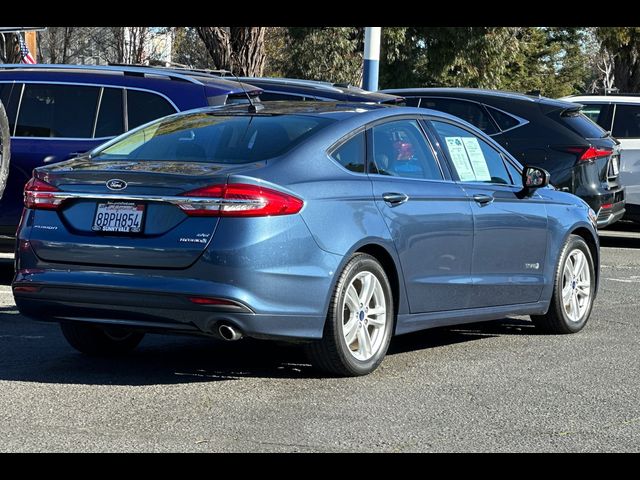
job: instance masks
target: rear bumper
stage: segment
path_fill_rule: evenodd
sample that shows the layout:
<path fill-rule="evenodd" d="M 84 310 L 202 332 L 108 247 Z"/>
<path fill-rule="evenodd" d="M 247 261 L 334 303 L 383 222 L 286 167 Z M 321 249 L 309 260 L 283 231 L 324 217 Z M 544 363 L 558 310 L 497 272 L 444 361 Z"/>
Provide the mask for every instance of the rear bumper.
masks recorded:
<path fill-rule="evenodd" d="M 14 282 L 14 296 L 17 307 L 22 314 L 35 320 L 61 322 L 87 322 L 110 325 L 119 325 L 147 331 L 170 333 L 181 333 L 210 336 L 218 336 L 218 329 L 221 324 L 233 325 L 248 337 L 286 340 L 317 339 L 321 338 L 324 325 L 324 317 L 317 315 L 291 315 L 257 314 L 245 306 L 196 305 L 190 302 L 186 296 L 159 293 L 150 291 L 124 291 L 120 289 L 73 287 L 52 284 L 40 285 L 29 283 Z M 38 291 L 25 292 L 15 291 L 16 287 L 27 287 Z"/>
<path fill-rule="evenodd" d="M 614 223 L 623 217 L 625 213 L 625 191 L 623 187 L 614 190 L 599 192 L 596 194 L 582 197 L 597 214 L 597 224 L 598 228 L 604 228 Z"/>
<path fill-rule="evenodd" d="M 611 209 L 604 210 L 603 208 L 598 214 L 597 219 L 597 228 L 604 228 L 611 225 L 621 219 L 625 215 L 625 210 L 624 203 L 619 204 L 615 204 Z"/>

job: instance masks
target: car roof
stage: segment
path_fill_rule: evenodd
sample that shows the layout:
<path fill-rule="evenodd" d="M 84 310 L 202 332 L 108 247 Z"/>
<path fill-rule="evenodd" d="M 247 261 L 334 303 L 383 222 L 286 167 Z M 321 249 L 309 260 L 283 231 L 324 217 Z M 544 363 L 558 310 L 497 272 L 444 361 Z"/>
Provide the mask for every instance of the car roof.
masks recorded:
<path fill-rule="evenodd" d="M 275 77 L 226 77 L 229 78 L 235 78 L 240 81 L 254 85 L 266 90 L 273 88 L 275 92 L 290 93 L 295 93 L 303 95 L 321 97 L 325 96 L 329 98 L 342 97 L 340 100 L 359 101 L 369 101 L 379 103 L 398 103 L 403 100 L 402 96 L 365 90 L 356 86 L 344 83 L 333 83 L 324 81 Z"/>
<path fill-rule="evenodd" d="M 438 110 L 373 103 L 353 102 L 307 101 L 303 102 L 297 101 L 270 101 L 256 104 L 256 111 L 251 111 L 249 105 L 243 104 L 227 105 L 223 107 L 205 107 L 177 113 L 171 116 L 177 116 L 202 113 L 222 116 L 227 115 L 290 115 L 321 116 L 325 118 L 331 118 L 339 121 L 352 119 L 357 123 L 361 121 L 357 117 L 363 114 L 366 123 L 387 117 L 409 115 L 430 116 L 453 121 L 466 126 L 484 136 L 483 132 L 473 125 L 460 118 Z"/>
<path fill-rule="evenodd" d="M 560 108 L 571 108 L 573 105 L 569 102 L 558 99 L 554 99 L 542 96 L 529 95 L 517 92 L 486 89 L 466 88 L 444 87 L 436 88 L 415 88 L 387 89 L 379 91 L 385 93 L 392 93 L 405 96 L 418 96 L 423 95 L 455 97 L 455 96 L 478 99 L 485 97 L 492 97 L 508 99 L 523 102 L 539 103 Z"/>
<path fill-rule="evenodd" d="M 372 111 L 383 111 L 388 109 L 395 110 L 403 107 L 395 107 L 391 105 L 383 105 L 375 103 L 349 102 L 305 101 L 306 102 L 294 101 L 270 101 L 255 104 L 257 110 L 251 111 L 249 105 L 243 104 L 228 105 L 221 108 L 211 107 L 205 107 L 188 111 L 183 113 L 209 113 L 219 115 L 305 115 L 310 116 L 314 115 L 334 118 L 338 120 L 354 116 L 361 113 Z M 419 109 L 408 107 L 412 111 L 424 113 L 424 109 Z"/>
<path fill-rule="evenodd" d="M 257 88 L 251 85 L 241 84 L 235 80 L 218 77 L 212 75 L 207 77 L 192 75 L 188 71 L 178 72 L 170 69 L 158 68 L 147 66 L 94 65 L 41 64 L 1 64 L 0 69 L 0 79 L 8 75 L 2 75 L 8 72 L 22 73 L 37 72 L 42 75 L 51 74 L 64 74 L 89 76 L 93 75 L 129 77 L 161 79 L 188 83 L 201 86 L 227 90 L 231 93 L 239 93 L 245 91 L 254 92 Z"/>

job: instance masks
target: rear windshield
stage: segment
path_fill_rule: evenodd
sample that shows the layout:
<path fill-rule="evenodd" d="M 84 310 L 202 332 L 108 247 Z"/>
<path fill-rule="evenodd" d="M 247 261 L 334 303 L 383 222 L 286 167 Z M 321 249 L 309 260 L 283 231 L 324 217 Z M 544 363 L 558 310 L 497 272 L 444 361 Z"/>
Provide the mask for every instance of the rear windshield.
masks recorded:
<path fill-rule="evenodd" d="M 125 134 L 91 153 L 93 158 L 115 160 L 189 161 L 235 164 L 249 163 L 268 159 L 281 155 L 316 132 L 335 121 L 333 119 L 299 115 L 244 115 L 224 116 L 205 113 L 195 113 L 190 115 L 166 118 Z"/>
<path fill-rule="evenodd" d="M 560 119 L 566 126 L 578 134 L 585 138 L 601 138 L 606 136 L 606 131 L 578 110 L 572 110 L 570 111 L 566 111 L 561 114 Z"/>

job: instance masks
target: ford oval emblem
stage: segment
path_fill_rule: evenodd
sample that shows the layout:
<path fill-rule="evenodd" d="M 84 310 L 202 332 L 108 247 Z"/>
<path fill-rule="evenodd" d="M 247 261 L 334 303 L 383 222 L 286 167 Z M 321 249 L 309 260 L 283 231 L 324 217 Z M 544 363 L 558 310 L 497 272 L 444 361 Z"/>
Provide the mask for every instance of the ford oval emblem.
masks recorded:
<path fill-rule="evenodd" d="M 119 179 L 112 179 L 106 182 L 106 184 L 107 188 L 111 190 L 117 191 L 124 190 L 127 186 L 127 182 L 124 181 Z"/>

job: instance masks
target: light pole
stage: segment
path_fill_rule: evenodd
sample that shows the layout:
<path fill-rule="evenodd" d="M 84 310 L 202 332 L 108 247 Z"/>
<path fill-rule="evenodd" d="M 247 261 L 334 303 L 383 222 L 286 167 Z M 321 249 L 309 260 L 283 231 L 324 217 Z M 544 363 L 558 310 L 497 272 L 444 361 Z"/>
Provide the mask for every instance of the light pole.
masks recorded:
<path fill-rule="evenodd" d="M 379 60 L 380 54 L 381 27 L 365 27 L 364 65 L 363 78 L 363 88 L 366 90 L 374 91 L 378 90 Z"/>

